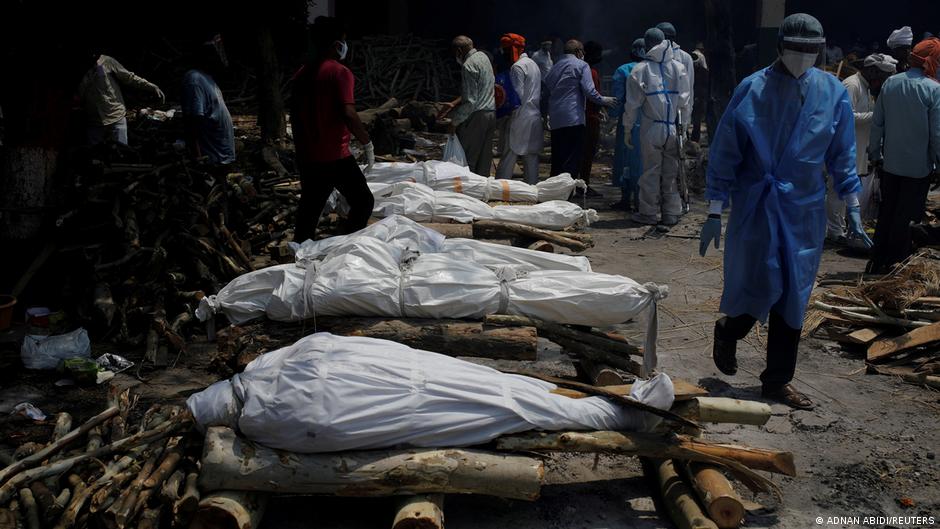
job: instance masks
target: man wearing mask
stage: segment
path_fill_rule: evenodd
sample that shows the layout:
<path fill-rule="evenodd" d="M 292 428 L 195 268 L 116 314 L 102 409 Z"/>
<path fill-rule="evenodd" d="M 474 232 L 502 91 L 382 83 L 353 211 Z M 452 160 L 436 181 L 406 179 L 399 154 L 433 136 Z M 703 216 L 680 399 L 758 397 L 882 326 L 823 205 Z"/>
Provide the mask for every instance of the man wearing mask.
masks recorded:
<path fill-rule="evenodd" d="M 553 61 L 551 52 L 552 46 L 552 39 L 546 39 L 541 42 L 538 50 L 533 53 L 532 59 L 537 65 L 540 71 L 540 74 L 543 79 L 547 76 L 553 65 Z"/>
<path fill-rule="evenodd" d="M 862 190 L 860 194 L 860 211 L 863 220 L 871 218 L 872 202 L 872 183 L 869 176 L 868 147 L 875 99 L 884 81 L 895 72 L 896 60 L 885 54 L 872 54 L 864 59 L 862 69 L 844 80 L 843 84 L 848 92 L 855 119 L 856 143 L 856 169 L 862 183 Z M 836 241 L 846 241 L 845 205 L 832 188 L 832 178 L 827 187 L 827 238 Z"/>
<path fill-rule="evenodd" d="M 588 99 L 599 106 L 612 107 L 617 101 L 612 97 L 602 97 L 595 88 L 589 66 L 584 60 L 584 46 L 580 41 L 571 39 L 566 43 L 564 56 L 553 66 L 547 77 L 543 80 L 542 97 L 547 103 L 551 133 L 551 174 L 556 175 L 567 172 L 574 178 L 578 178 L 585 141 L 585 103 Z"/>
<path fill-rule="evenodd" d="M 207 157 L 210 164 L 217 167 L 227 166 L 235 162 L 234 131 L 233 122 L 215 79 L 222 73 L 227 64 L 221 35 L 215 34 L 198 46 L 193 67 L 183 75 L 181 100 L 187 149 L 193 158 Z"/>
<path fill-rule="evenodd" d="M 543 142 L 543 130 L 540 109 L 541 74 L 538 65 L 524 53 L 525 39 L 518 34 L 508 33 L 501 38 L 501 50 L 512 65 L 510 69 L 510 78 L 514 89 L 519 97 L 520 105 L 512 112 L 508 126 L 508 137 L 496 172 L 497 178 L 511 179 L 517 158 L 522 158 L 524 179 L 528 184 L 538 183 L 539 156 Z"/>
<path fill-rule="evenodd" d="M 492 63 L 485 54 L 475 49 L 472 40 L 466 36 L 458 36 L 451 42 L 457 63 L 461 66 L 461 96 L 445 105 L 439 117 L 450 115 L 452 119 L 451 130 L 455 131 L 467 158 L 468 166 L 472 172 L 487 177 L 491 175 L 493 140 L 497 124 L 495 114 L 495 77 Z"/>
<path fill-rule="evenodd" d="M 719 370 L 729 376 L 737 372 L 736 343 L 748 335 L 755 322 L 769 320 L 767 367 L 760 376 L 763 396 L 795 408 L 810 409 L 813 401 L 790 385 L 794 375 L 803 319 L 820 262 L 826 230 L 824 168 L 828 168 L 836 190 L 848 206 L 850 231 L 861 239 L 867 240 L 861 224 L 857 194 L 862 186 L 857 175 L 853 112 L 848 94 L 837 78 L 813 67 L 826 44 L 822 25 L 814 17 L 803 13 L 787 16 L 778 32 L 778 61 L 748 77 L 738 86 L 712 138 L 707 175 L 706 199 L 710 200 L 709 215 L 701 231 L 700 254 L 704 256 L 709 244 L 719 247 L 722 207 L 730 198 L 731 208 L 724 261 L 724 290 L 719 310 L 726 315 L 715 324 L 713 358 Z"/>
<path fill-rule="evenodd" d="M 909 67 L 908 58 L 911 52 L 913 41 L 913 33 L 910 26 L 905 26 L 901 28 L 893 31 L 887 40 L 887 45 L 889 50 L 889 54 L 897 61 L 896 69 L 898 73 L 904 73 Z"/>
<path fill-rule="evenodd" d="M 624 143 L 628 149 L 640 147 L 642 155 L 643 173 L 640 177 L 638 212 L 632 216 L 633 221 L 642 224 L 672 226 L 677 224 L 683 208 L 679 190 L 679 167 L 677 130 L 677 122 L 688 123 L 691 87 L 683 65 L 675 59 L 673 46 L 659 29 L 651 28 L 644 35 L 646 59 L 633 69 L 627 83 L 623 117 L 623 124 L 632 123 L 641 115 L 640 145 L 634 147 L 632 135 L 624 135 Z"/>
<path fill-rule="evenodd" d="M 299 242 L 314 238 L 323 207 L 334 190 L 342 194 L 350 208 L 341 233 L 351 233 L 366 227 L 375 201 L 363 173 L 349 149 L 351 134 L 364 146 L 367 173 L 374 164 L 374 146 L 356 111 L 354 96 L 354 75 L 342 62 L 348 53 L 344 27 L 336 18 L 318 17 L 312 27 L 314 57 L 296 72 L 292 80 L 291 119 L 297 161 L 301 183 L 301 197 L 298 209 L 294 241 Z"/>
<path fill-rule="evenodd" d="M 624 125 L 623 114 L 626 92 L 627 81 L 636 65 L 643 61 L 646 54 L 644 38 L 638 38 L 633 41 L 631 48 L 631 62 L 622 65 L 613 73 L 612 87 L 613 93 L 618 102 L 611 112 L 618 118 L 616 134 L 612 181 L 614 185 L 621 186 L 621 201 L 611 204 L 611 208 L 630 212 L 635 210 L 637 199 L 637 186 L 642 170 L 642 162 L 639 145 L 640 118 L 639 114 L 632 125 Z M 624 134 L 630 134 L 633 148 L 626 148 Z"/>
<path fill-rule="evenodd" d="M 885 81 L 875 105 L 871 129 L 869 156 L 873 163 L 881 165 L 881 199 L 872 258 L 868 266 L 868 273 L 887 273 L 891 267 L 907 258 L 911 252 L 910 222 L 919 221 L 923 215 L 931 178 L 940 169 L 940 85 L 937 81 L 940 62 L 940 40 L 934 38 L 919 42 L 910 55 L 910 67 L 906 72 L 893 76 Z"/>

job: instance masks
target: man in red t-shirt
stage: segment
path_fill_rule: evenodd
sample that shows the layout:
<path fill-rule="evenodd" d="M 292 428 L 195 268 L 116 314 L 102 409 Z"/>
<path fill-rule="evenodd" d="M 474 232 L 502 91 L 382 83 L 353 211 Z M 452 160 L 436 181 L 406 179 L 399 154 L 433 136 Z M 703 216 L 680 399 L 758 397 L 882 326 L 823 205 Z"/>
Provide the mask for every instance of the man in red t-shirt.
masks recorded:
<path fill-rule="evenodd" d="M 312 28 L 316 56 L 315 60 L 301 67 L 293 77 L 292 112 L 291 119 L 297 160 L 301 182 L 301 198 L 297 213 L 294 241 L 301 242 L 314 237 L 322 210 L 333 190 L 338 190 L 345 198 L 350 208 L 342 233 L 351 233 L 365 227 L 372 212 L 374 200 L 365 178 L 349 148 L 351 133 L 364 147 L 367 158 L 367 173 L 374 165 L 374 147 L 355 109 L 354 92 L 354 76 L 348 68 L 340 63 L 346 56 L 348 49 L 345 39 L 345 31 L 336 19 L 319 16 Z"/>
<path fill-rule="evenodd" d="M 586 121 L 584 149 L 581 159 L 581 168 L 578 175 L 587 185 L 586 192 L 589 199 L 601 196 L 599 192 L 590 187 L 591 171 L 598 148 L 600 135 L 601 115 L 601 107 L 588 99 L 585 107 Z M 601 84 L 599 74 L 595 66 L 601 62 L 603 49 L 599 43 L 590 41 L 584 44 L 585 52 L 584 60 L 591 66 L 592 79 L 596 90 L 600 93 Z"/>

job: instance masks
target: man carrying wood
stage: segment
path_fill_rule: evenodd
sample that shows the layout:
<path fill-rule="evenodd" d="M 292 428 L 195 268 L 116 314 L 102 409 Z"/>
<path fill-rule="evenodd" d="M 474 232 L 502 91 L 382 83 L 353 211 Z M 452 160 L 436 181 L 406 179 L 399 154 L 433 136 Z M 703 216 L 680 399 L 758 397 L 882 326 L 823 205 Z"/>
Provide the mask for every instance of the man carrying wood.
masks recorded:
<path fill-rule="evenodd" d="M 344 28 L 335 18 L 318 17 L 312 27 L 315 55 L 313 60 L 300 68 L 292 78 L 293 88 L 291 117 L 297 161 L 301 178 L 301 198 L 297 213 L 294 241 L 301 242 L 314 237 L 322 210 L 334 189 L 343 195 L 350 207 L 342 233 L 349 234 L 365 227 L 372 212 L 374 199 L 363 174 L 349 148 L 351 132 L 364 147 L 367 163 L 366 173 L 374 166 L 374 146 L 356 111 L 354 96 L 354 77 L 351 71 L 340 62 L 346 58 L 348 47 Z"/>
<path fill-rule="evenodd" d="M 486 54 L 475 49 L 473 42 L 469 37 L 461 35 L 454 39 L 452 45 L 456 60 L 461 68 L 461 95 L 453 101 L 445 103 L 439 117 L 443 118 L 452 112 L 451 133 L 455 132 L 464 150 L 470 170 L 476 174 L 488 177 L 491 173 L 493 140 L 497 124 L 495 116 L 495 76 L 492 64 Z"/>

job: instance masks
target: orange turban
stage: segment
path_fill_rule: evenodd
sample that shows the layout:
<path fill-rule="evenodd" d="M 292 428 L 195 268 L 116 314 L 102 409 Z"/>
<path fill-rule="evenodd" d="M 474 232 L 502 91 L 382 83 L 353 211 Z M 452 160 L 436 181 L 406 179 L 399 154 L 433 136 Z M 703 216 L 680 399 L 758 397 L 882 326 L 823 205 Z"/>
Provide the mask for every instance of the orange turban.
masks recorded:
<path fill-rule="evenodd" d="M 909 57 L 909 61 L 912 66 L 922 68 L 927 76 L 937 80 L 938 67 L 940 64 L 940 39 L 936 38 L 930 38 L 922 41 L 914 47 Z"/>
<path fill-rule="evenodd" d="M 512 33 L 508 33 L 501 36 L 500 43 L 502 48 L 510 51 L 512 62 L 516 62 L 524 51 L 526 42 L 524 37 L 520 35 Z"/>

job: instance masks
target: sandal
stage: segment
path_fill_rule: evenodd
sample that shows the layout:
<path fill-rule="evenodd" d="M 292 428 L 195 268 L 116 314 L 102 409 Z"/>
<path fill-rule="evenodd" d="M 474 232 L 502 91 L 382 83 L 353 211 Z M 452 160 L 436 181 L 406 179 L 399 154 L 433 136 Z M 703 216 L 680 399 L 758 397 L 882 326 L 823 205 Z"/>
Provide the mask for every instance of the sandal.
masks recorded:
<path fill-rule="evenodd" d="M 785 384 L 781 386 L 769 388 L 765 386 L 762 390 L 762 397 L 784 404 L 796 409 L 809 410 L 813 409 L 814 405 L 811 399 L 804 394 L 795 389 L 791 384 Z"/>
<path fill-rule="evenodd" d="M 716 366 L 723 374 L 731 376 L 735 375 L 737 371 L 736 348 L 737 340 L 723 340 L 717 337 L 714 338 L 713 353 L 713 359 Z"/>

